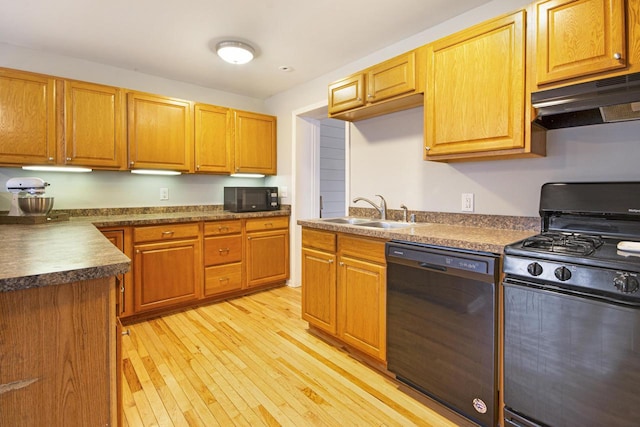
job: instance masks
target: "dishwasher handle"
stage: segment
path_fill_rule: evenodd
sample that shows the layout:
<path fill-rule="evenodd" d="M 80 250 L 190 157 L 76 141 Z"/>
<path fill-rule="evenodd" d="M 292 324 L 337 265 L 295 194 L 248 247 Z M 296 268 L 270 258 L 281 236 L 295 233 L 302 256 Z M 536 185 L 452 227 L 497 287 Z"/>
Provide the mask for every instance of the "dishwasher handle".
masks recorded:
<path fill-rule="evenodd" d="M 425 262 L 419 262 L 418 265 L 423 268 L 428 269 L 435 270 L 443 272 L 447 272 L 447 268 L 443 266 L 439 265 L 432 264 Z"/>

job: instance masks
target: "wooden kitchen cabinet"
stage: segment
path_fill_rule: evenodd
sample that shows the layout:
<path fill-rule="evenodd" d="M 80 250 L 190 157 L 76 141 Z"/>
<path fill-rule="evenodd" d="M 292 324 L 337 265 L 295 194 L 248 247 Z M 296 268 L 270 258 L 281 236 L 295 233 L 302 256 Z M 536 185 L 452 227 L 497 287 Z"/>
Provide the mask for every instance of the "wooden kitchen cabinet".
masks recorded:
<path fill-rule="evenodd" d="M 302 295 L 301 299 L 302 313 L 302 318 L 312 325 L 333 335 L 337 335 L 337 258 L 336 251 L 337 239 L 335 233 L 303 228 L 302 233 Z"/>
<path fill-rule="evenodd" d="M 382 240 L 303 228 L 302 233 L 302 316 L 310 325 L 329 333 L 351 347 L 379 361 L 386 361 L 386 272 L 385 245 L 386 241 Z"/>
<path fill-rule="evenodd" d="M 134 227 L 134 258 L 133 263 L 134 285 L 134 309 L 135 313 L 174 306 L 178 304 L 196 300 L 201 297 L 202 289 L 202 263 L 200 226 L 197 222 L 188 224 L 172 224 L 157 226 Z"/>
<path fill-rule="evenodd" d="M 423 105 L 425 48 L 420 48 L 400 55 L 333 83 L 329 84 L 329 117 L 351 121 L 364 119 Z"/>
<path fill-rule="evenodd" d="M 245 224 L 246 238 L 246 286 L 249 288 L 272 283 L 283 282 L 289 277 L 289 217 L 268 217 L 266 218 L 255 218 L 247 219 Z"/>
<path fill-rule="evenodd" d="M 129 168 L 134 169 L 162 169 L 189 172 L 193 172 L 193 157 L 192 102 L 136 92 L 129 92 L 127 95 Z"/>
<path fill-rule="evenodd" d="M 68 165 L 93 167 L 103 169 L 126 169 L 126 117 L 123 90 L 119 88 L 77 81 L 65 80 L 64 85 L 65 136 L 64 145 L 64 157 L 61 162 Z"/>
<path fill-rule="evenodd" d="M 116 302 L 116 314 L 120 319 L 133 314 L 133 297 L 134 291 L 132 286 L 133 282 L 132 272 L 130 271 L 116 276 L 116 286 L 117 295 Z M 131 242 L 132 240 L 132 231 L 131 227 L 108 227 L 99 229 L 110 242 L 131 259 L 133 259 Z"/>
<path fill-rule="evenodd" d="M 0 293 L 0 312 L 2 316 L 0 348 L 0 426 L 116 426 L 117 414 L 116 379 L 117 366 L 116 351 L 115 285 L 113 277 L 102 278 Z"/>
<path fill-rule="evenodd" d="M 243 286 L 243 254 L 242 223 L 240 219 L 239 220 L 225 221 L 205 222 L 204 227 L 204 296 L 207 297 L 222 294 L 227 292 L 241 290 Z"/>
<path fill-rule="evenodd" d="M 57 150 L 57 139 L 56 120 L 57 108 L 55 95 L 56 83 L 53 77 L 8 69 L 0 68 L 0 165 L 16 166 L 28 164 L 51 165 L 55 163 Z"/>
<path fill-rule="evenodd" d="M 204 104 L 196 104 L 194 108 L 195 118 L 195 171 L 206 173 L 224 173 L 229 174 L 233 172 L 233 167 L 234 157 L 232 127 L 231 122 L 232 112 L 229 108 L 215 106 Z"/>
<path fill-rule="evenodd" d="M 344 342 L 361 351 L 382 361 L 386 360 L 386 274 L 385 241 L 345 235 L 340 235 L 338 239 L 338 269 L 337 292 L 338 318 L 338 335 Z"/>
<path fill-rule="evenodd" d="M 515 157 L 537 156 L 545 154 L 545 132 L 531 127 L 531 112 L 529 95 L 526 89 L 525 60 L 526 49 L 525 36 L 525 10 L 494 19 L 433 42 L 427 48 L 427 84 L 424 108 L 425 143 L 424 160 L 453 161 Z"/>
<path fill-rule="evenodd" d="M 625 0 L 550 0 L 536 3 L 537 26 L 536 31 L 537 50 L 536 61 L 536 84 L 542 85 L 623 68 L 627 66 L 628 55 L 626 41 L 625 12 Z"/>
<path fill-rule="evenodd" d="M 234 173 L 258 173 L 268 175 L 275 175 L 277 172 L 277 138 L 276 117 L 267 115 L 244 111 L 234 110 Z"/>

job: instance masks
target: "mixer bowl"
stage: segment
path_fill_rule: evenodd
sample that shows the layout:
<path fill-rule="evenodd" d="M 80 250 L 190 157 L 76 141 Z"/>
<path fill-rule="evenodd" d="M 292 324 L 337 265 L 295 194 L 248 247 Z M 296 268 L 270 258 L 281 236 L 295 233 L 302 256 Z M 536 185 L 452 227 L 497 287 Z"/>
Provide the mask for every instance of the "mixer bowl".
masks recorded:
<path fill-rule="evenodd" d="M 25 215 L 46 215 L 50 212 L 53 207 L 54 201 L 54 197 L 19 197 L 18 200 L 18 205 L 19 207 Z"/>

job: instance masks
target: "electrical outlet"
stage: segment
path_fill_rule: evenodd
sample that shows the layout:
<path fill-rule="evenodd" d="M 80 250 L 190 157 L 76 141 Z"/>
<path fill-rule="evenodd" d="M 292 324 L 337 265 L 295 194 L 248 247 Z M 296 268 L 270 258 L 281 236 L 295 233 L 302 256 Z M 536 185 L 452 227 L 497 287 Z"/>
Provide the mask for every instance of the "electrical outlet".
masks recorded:
<path fill-rule="evenodd" d="M 168 188 L 160 188 L 160 200 L 169 200 L 169 192 Z"/>
<path fill-rule="evenodd" d="M 462 193 L 461 207 L 461 211 L 464 212 L 474 212 L 474 194 L 472 193 Z"/>

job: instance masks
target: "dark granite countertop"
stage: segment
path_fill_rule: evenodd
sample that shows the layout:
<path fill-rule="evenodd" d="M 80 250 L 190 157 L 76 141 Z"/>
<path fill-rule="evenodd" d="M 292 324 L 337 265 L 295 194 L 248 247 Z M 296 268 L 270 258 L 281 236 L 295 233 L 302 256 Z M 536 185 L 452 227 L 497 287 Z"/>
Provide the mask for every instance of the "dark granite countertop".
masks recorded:
<path fill-rule="evenodd" d="M 432 223 L 418 222 L 409 228 L 383 229 L 368 228 L 352 225 L 331 223 L 319 219 L 297 220 L 298 225 L 306 227 L 390 240 L 399 240 L 427 244 L 502 254 L 505 245 L 532 236 L 538 232 L 534 230 L 520 230 L 485 227 L 464 226 L 440 223 Z"/>
<path fill-rule="evenodd" d="M 96 227 L 130 226 L 231 219 L 291 215 L 289 210 L 249 213 L 232 213 L 219 210 L 189 212 L 143 213 L 72 217 L 67 221 L 55 222 L 33 225 L 10 224 L 0 225 L 0 240 L 4 244 L 0 254 L 0 292 L 5 292 L 112 276 L 128 272 L 131 260 L 110 243 Z"/>

